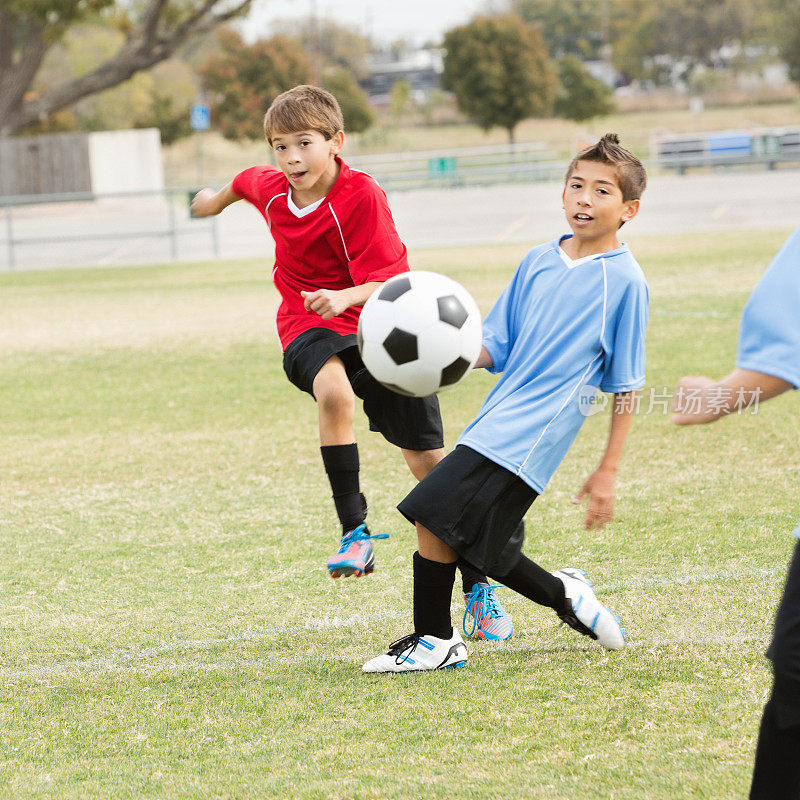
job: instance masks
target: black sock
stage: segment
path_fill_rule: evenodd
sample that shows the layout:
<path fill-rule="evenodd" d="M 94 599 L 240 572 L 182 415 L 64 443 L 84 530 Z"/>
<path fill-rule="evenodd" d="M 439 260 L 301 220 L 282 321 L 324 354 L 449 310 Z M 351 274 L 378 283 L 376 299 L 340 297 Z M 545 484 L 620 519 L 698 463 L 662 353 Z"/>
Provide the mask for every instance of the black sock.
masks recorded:
<path fill-rule="evenodd" d="M 512 570 L 504 576 L 497 576 L 496 579 L 502 582 L 509 588 L 539 604 L 550 607 L 560 613 L 566 608 L 566 597 L 564 585 L 560 579 L 554 576 L 523 555 Z"/>
<path fill-rule="evenodd" d="M 344 532 L 351 531 L 366 520 L 366 500 L 360 492 L 359 481 L 359 457 L 357 444 L 353 444 L 321 446 L 320 450 L 323 462 L 331 487 L 336 511 Z"/>
<path fill-rule="evenodd" d="M 469 594 L 477 583 L 488 583 L 487 576 L 462 558 L 458 559 L 458 569 L 460 570 L 462 578 L 462 589 L 464 594 Z"/>
<path fill-rule="evenodd" d="M 456 562 L 448 564 L 429 560 L 415 552 L 413 558 L 414 585 L 413 606 L 415 634 L 428 634 L 439 638 L 448 639 L 452 636 L 452 626 L 450 616 L 450 607 L 455 576 Z"/>

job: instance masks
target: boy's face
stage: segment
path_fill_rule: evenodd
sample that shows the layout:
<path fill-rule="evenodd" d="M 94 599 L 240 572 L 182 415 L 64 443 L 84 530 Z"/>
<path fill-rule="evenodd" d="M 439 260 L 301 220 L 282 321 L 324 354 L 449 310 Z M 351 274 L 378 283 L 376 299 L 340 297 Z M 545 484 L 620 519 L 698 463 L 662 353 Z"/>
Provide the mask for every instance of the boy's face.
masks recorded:
<path fill-rule="evenodd" d="M 279 168 L 283 171 L 293 189 L 305 199 L 310 201 L 324 197 L 335 181 L 338 173 L 335 157 L 343 147 L 344 133 L 340 131 L 330 139 L 326 139 L 322 133 L 313 129 L 294 133 L 277 132 L 272 137 L 272 146 L 275 152 Z"/>
<path fill-rule="evenodd" d="M 624 202 L 613 165 L 592 161 L 578 161 L 565 185 L 562 196 L 566 217 L 576 239 L 604 241 L 612 239 L 616 242 L 616 234 L 621 222 L 627 222 L 635 216 L 639 207 L 639 199 Z"/>

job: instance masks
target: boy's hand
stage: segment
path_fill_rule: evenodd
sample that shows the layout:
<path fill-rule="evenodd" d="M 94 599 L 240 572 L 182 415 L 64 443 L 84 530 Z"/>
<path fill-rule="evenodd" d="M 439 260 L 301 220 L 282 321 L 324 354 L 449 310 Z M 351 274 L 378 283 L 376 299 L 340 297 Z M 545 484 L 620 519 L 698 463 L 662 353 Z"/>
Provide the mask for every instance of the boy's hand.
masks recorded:
<path fill-rule="evenodd" d="M 215 200 L 217 193 L 211 188 L 204 188 L 196 194 L 191 203 L 191 212 L 193 217 L 204 217 L 213 215 L 217 212 Z"/>
<path fill-rule="evenodd" d="M 304 300 L 304 305 L 306 309 L 316 313 L 326 320 L 339 315 L 351 306 L 348 295 L 347 290 L 329 290 L 321 289 L 313 292 L 301 291 L 300 293 Z"/>
<path fill-rule="evenodd" d="M 602 528 L 612 520 L 615 500 L 615 474 L 607 470 L 597 469 L 586 480 L 579 494 L 573 499 L 572 503 L 579 504 L 585 495 L 589 495 L 589 502 L 584 522 L 585 529 Z"/>

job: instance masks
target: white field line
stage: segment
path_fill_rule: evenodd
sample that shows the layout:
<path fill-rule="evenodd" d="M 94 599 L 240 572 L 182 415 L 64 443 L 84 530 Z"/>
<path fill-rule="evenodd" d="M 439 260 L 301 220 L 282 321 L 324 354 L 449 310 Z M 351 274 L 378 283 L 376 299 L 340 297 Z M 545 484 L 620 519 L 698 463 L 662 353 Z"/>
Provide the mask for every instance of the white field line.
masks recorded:
<path fill-rule="evenodd" d="M 689 585 L 711 583 L 718 581 L 723 582 L 745 578 L 762 577 L 786 573 L 788 567 L 788 563 L 776 566 L 743 570 L 723 570 L 678 576 L 670 576 L 662 578 L 651 578 L 639 580 L 627 580 L 594 586 L 596 593 L 600 594 L 679 585 Z"/>
<path fill-rule="evenodd" d="M 408 612 L 386 611 L 369 614 L 357 614 L 344 617 L 326 617 L 309 621 L 301 625 L 291 625 L 265 630 L 252 630 L 226 637 L 169 642 L 156 647 L 132 648 L 111 655 L 72 660 L 54 664 L 34 665 L 21 669 L 0 667 L 0 679 L 11 680 L 41 677 L 47 678 L 74 677 L 84 674 L 100 673 L 151 674 L 155 672 L 186 671 L 224 671 L 242 668 L 311 663 L 334 663 L 351 664 L 360 660 L 361 656 L 348 658 L 304 654 L 252 660 L 228 658 L 214 662 L 176 661 L 134 665 L 130 662 L 185 652 L 208 651 L 225 646 L 262 641 L 283 635 L 299 635 L 337 628 L 348 628 L 407 616 Z M 597 594 L 681 585 L 694 585 L 773 575 L 785 572 L 786 565 L 748 570 L 725 570 L 661 578 L 627 581 L 595 586 Z M 763 642 L 768 638 L 766 631 L 763 635 L 723 636 L 674 636 L 630 641 L 627 648 L 661 647 L 684 644 L 706 646 Z M 556 645 L 544 647 L 533 647 L 515 644 L 502 645 L 495 652 L 527 652 L 532 654 L 587 649 L 592 646 L 588 641 L 583 645 Z"/>

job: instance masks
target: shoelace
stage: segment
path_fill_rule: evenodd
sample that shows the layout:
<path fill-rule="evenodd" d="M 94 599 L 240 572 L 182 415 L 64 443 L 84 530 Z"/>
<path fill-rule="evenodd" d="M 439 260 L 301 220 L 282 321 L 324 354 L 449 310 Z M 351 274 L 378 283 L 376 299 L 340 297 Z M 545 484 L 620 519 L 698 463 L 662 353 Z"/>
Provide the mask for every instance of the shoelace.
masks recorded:
<path fill-rule="evenodd" d="M 462 622 L 462 628 L 467 636 L 473 635 L 478 623 L 478 615 L 483 609 L 483 616 L 489 616 L 496 619 L 501 617 L 494 594 L 494 590 L 503 587 L 498 585 L 487 585 L 483 586 L 474 586 L 466 602 L 466 606 Z M 468 616 L 472 616 L 473 621 L 471 630 L 467 632 L 467 620 Z M 470 609 L 477 603 L 478 605 L 477 613 L 473 615 Z"/>
<path fill-rule="evenodd" d="M 361 524 L 351 531 L 343 535 L 340 543 L 340 547 L 337 553 L 344 553 L 354 541 L 385 539 L 389 539 L 389 534 L 370 534 L 366 533 L 367 528 L 365 524 Z"/>
<path fill-rule="evenodd" d="M 390 644 L 386 655 L 395 656 L 395 663 L 399 665 L 406 661 L 418 644 L 421 635 L 417 633 L 412 633 Z"/>

